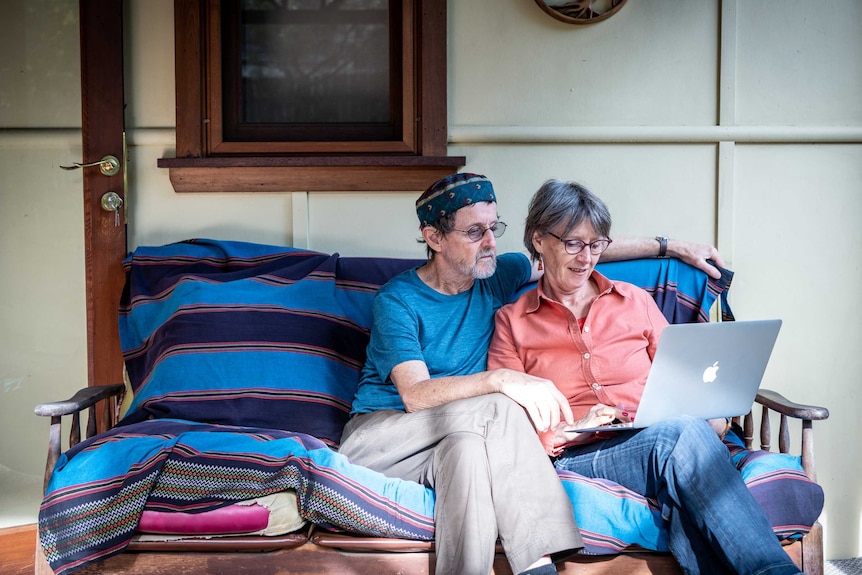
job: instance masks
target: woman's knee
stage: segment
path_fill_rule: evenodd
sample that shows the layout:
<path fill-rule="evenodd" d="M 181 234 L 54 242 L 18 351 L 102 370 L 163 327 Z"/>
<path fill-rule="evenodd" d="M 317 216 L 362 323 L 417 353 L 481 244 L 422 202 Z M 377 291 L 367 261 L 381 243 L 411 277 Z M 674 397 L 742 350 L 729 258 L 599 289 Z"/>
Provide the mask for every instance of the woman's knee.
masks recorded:
<path fill-rule="evenodd" d="M 660 448 L 668 448 L 676 455 L 684 454 L 686 456 L 702 455 L 718 449 L 725 449 L 712 428 L 705 420 L 688 416 L 678 416 L 658 423 L 653 426 L 656 437 L 656 446 Z"/>

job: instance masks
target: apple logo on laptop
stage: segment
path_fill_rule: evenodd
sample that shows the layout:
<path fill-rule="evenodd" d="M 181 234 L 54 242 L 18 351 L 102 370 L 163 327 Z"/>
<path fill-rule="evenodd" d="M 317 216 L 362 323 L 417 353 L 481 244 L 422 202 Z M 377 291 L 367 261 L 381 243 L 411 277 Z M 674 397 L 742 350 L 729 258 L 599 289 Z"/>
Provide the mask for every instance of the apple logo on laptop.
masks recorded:
<path fill-rule="evenodd" d="M 703 383 L 710 383 L 714 382 L 717 377 L 717 371 L 719 370 L 718 361 L 716 361 L 713 365 L 706 368 L 703 373 Z"/>

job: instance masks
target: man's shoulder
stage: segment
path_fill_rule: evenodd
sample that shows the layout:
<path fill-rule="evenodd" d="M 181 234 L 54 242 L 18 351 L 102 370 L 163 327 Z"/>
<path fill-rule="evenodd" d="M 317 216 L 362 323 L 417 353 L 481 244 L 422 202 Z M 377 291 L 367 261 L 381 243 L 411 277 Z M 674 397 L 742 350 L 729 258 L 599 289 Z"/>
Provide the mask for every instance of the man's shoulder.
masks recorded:
<path fill-rule="evenodd" d="M 526 267 L 530 267 L 530 260 L 526 254 L 517 252 L 506 252 L 508 253 L 499 254 L 497 258 L 498 264 L 499 265 L 511 266 L 520 269 Z"/>
<path fill-rule="evenodd" d="M 412 269 L 405 270 L 393 276 L 379 288 L 378 293 L 397 293 L 405 289 L 410 290 L 415 289 L 415 280 L 416 276 L 415 268 L 410 268 Z"/>
<path fill-rule="evenodd" d="M 505 316 L 520 316 L 533 311 L 538 308 L 539 300 L 539 293 L 537 287 L 535 286 L 524 291 L 516 298 L 501 307 L 498 313 Z"/>

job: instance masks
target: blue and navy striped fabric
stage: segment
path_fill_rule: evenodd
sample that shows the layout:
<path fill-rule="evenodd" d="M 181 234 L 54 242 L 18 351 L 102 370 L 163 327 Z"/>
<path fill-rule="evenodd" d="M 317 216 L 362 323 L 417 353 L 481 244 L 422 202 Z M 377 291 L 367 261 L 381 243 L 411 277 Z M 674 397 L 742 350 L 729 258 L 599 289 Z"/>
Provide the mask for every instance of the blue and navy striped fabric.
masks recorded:
<path fill-rule="evenodd" d="M 322 527 L 373 536 L 433 540 L 434 492 L 417 483 L 394 479 L 352 463 L 320 441 L 308 435 L 275 430 L 209 425 L 171 419 L 157 419 L 115 428 L 76 445 L 60 457 L 40 509 L 39 534 L 44 553 L 55 574 L 64 575 L 121 552 L 129 544 L 143 510 L 200 512 L 286 490 L 296 491 L 299 516 Z"/>
<path fill-rule="evenodd" d="M 723 321 L 732 321 L 734 318 L 726 297 L 733 278 L 733 271 L 720 268 L 721 277 L 715 281 L 704 273 L 674 258 L 630 260 L 597 264 L 597 270 L 610 279 L 628 282 L 642 288 L 652 296 L 669 323 L 683 323 L 708 322 L 710 318 L 710 310 L 718 298 L 721 316 Z"/>
<path fill-rule="evenodd" d="M 386 477 L 351 463 L 331 448 L 337 445 L 356 389 L 370 329 L 373 297 L 380 285 L 399 272 L 422 263 L 417 260 L 342 257 L 286 247 L 208 240 L 192 240 L 166 246 L 139 248 L 124 262 L 128 278 L 119 311 L 121 344 L 135 399 L 119 427 L 80 444 L 61 456 L 40 511 L 39 528 L 43 550 L 56 571 L 66 573 L 125 549 L 143 509 L 203 511 L 278 490 L 296 489 L 301 516 L 321 526 L 364 534 L 432 540 L 434 491 L 415 483 Z M 609 482 L 560 471 L 584 537 L 586 554 L 614 554 L 632 545 L 655 550 L 667 550 L 666 528 L 654 502 Z M 797 458 L 742 450 L 728 442 L 737 466 L 780 537 L 807 532 L 822 508 L 822 490 L 803 475 Z M 599 264 L 602 274 L 648 289 L 670 322 L 708 321 L 710 308 L 719 296 L 724 304 L 732 273 L 727 271 L 718 282 L 674 259 Z M 730 310 L 723 304 L 721 313 L 730 319 Z"/>
<path fill-rule="evenodd" d="M 724 441 L 728 447 L 734 464 L 740 472 L 747 487 L 766 515 L 776 534 L 781 538 L 795 538 L 808 532 L 821 513 L 824 503 L 824 495 L 822 487 L 809 479 L 802 469 L 799 456 L 758 450 L 746 450 L 742 439 L 735 432 L 729 432 Z"/>
<path fill-rule="evenodd" d="M 417 263 L 412 260 L 346 258 L 298 249 L 237 242 L 193 240 L 164 246 L 139 248 L 124 262 L 128 279 L 121 303 L 119 324 L 122 349 L 134 397 L 123 424 L 131 424 L 151 418 L 174 418 L 200 422 L 287 430 L 310 434 L 333 446 L 338 444 L 353 399 L 368 340 L 371 303 L 378 287 L 395 273 Z"/>

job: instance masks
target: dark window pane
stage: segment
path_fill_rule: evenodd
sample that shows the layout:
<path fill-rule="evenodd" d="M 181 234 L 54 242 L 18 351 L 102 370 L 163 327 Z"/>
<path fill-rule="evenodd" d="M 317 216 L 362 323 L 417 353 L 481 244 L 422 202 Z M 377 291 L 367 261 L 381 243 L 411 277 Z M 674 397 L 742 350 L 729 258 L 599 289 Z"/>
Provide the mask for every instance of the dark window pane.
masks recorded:
<path fill-rule="evenodd" d="M 399 2 L 387 0 L 246 0 L 240 2 L 224 0 L 222 13 L 223 45 L 224 131 L 227 140 L 336 140 L 343 139 L 376 140 L 399 139 L 401 131 L 401 47 Z"/>
<path fill-rule="evenodd" d="M 389 122 L 389 29 L 388 2 L 384 0 L 354 0 L 347 2 L 317 0 L 289 1 L 281 5 L 247 0 L 244 4 L 242 37 L 243 123 L 304 123 Z"/>

